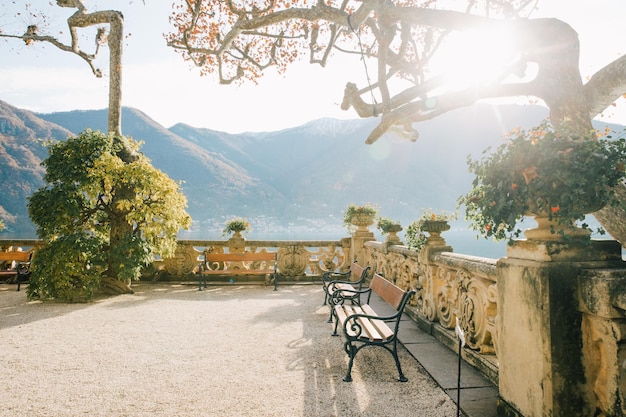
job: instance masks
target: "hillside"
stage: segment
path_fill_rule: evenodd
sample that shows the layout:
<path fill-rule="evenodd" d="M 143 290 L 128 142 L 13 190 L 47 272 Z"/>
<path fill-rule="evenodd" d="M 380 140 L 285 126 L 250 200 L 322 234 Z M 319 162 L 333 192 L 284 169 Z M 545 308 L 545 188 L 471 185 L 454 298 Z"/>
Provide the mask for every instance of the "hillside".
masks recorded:
<path fill-rule="evenodd" d="M 41 160 L 46 157 L 47 153 L 41 142 L 49 140 L 60 140 L 66 138 L 71 132 L 55 124 L 36 117 L 33 113 L 18 109 L 0 101 L 0 181 L 2 188 L 0 195 L 0 217 L 9 228 L 31 235 L 35 233 L 34 228 L 27 215 L 26 200 L 29 195 L 43 184 L 44 171 L 40 164 Z"/>
<path fill-rule="evenodd" d="M 348 204 L 370 202 L 380 207 L 382 215 L 396 219 L 406 225 L 419 216 L 422 208 L 454 211 L 457 197 L 470 187 L 472 179 L 467 171 L 466 158 L 468 154 L 479 155 L 487 146 L 499 144 L 503 133 L 515 127 L 534 125 L 547 115 L 542 107 L 496 106 L 482 104 L 453 112 L 419 125 L 420 137 L 416 144 L 390 135 L 372 145 L 365 145 L 364 140 L 376 120 L 316 120 L 299 127 L 275 132 L 232 134 L 180 124 L 167 129 L 137 109 L 123 108 L 123 133 L 144 142 L 142 150 L 156 166 L 183 183 L 197 236 L 205 237 L 222 226 L 225 218 L 237 215 L 254 218 L 253 226 L 258 232 L 278 229 L 287 230 L 299 224 L 309 224 L 309 232 L 327 227 L 340 231 L 342 212 Z M 99 130 L 106 130 L 106 111 L 75 111 L 36 115 L 1 102 L 0 131 L 3 156 L 0 168 L 5 186 L 0 197 L 0 216 L 4 218 L 9 230 L 18 234 L 31 234 L 26 209 L 26 199 L 31 192 L 42 184 L 42 172 L 39 163 L 47 154 L 36 139 L 63 140 L 71 133 L 77 134 L 88 127 Z M 19 177 L 19 181 L 6 182 L 10 176 Z"/>

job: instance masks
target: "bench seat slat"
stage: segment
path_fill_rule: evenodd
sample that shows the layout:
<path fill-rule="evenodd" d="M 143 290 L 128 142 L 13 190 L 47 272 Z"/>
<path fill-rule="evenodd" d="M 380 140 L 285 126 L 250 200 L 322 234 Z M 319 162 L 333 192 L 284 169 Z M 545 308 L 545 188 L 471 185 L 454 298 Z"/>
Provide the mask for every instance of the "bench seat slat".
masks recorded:
<path fill-rule="evenodd" d="M 387 324 L 387 323 L 382 320 L 372 320 L 372 324 L 376 327 L 378 331 L 382 336 L 383 340 L 387 340 L 394 336 L 394 332 Z M 365 314 L 372 315 L 377 315 L 377 313 L 372 309 L 370 305 L 362 305 Z"/>
<path fill-rule="evenodd" d="M 336 283 L 328 288 L 328 292 L 331 297 L 333 293 L 337 291 L 346 291 L 353 292 L 357 290 L 351 284 L 341 283 Z"/>
<path fill-rule="evenodd" d="M 356 320 L 363 330 L 359 338 L 361 339 L 373 341 L 380 341 L 389 340 L 395 334 L 383 320 L 370 319 L 361 317 Z M 353 314 L 358 314 L 377 315 L 369 305 L 358 306 L 352 305 L 337 305 L 335 308 L 339 322 L 343 325 L 347 319 L 347 317 Z M 349 336 L 356 337 L 356 332 L 349 327 L 348 328 Z"/>

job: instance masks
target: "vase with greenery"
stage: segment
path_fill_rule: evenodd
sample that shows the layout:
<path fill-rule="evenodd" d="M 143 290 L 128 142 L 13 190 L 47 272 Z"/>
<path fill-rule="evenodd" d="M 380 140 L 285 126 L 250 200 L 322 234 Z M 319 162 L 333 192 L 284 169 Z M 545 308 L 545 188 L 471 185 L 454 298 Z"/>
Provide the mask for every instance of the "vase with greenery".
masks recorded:
<path fill-rule="evenodd" d="M 561 132 L 557 133 L 547 121 L 528 131 L 518 129 L 512 132 L 506 142 L 489 154 L 485 151 L 481 160 L 468 159 L 469 170 L 475 174 L 472 189 L 458 200 L 459 204 L 465 206 L 466 217 L 470 222 L 471 227 L 485 237 L 499 240 L 508 239 L 510 244 L 523 233 L 518 224 L 527 216 L 535 216 L 540 229 L 548 233 L 526 233 L 526 237 L 539 236 L 544 239 L 561 239 L 567 236 L 580 236 L 588 238 L 592 231 L 588 224 L 584 223 L 585 215 L 598 210 L 608 204 L 618 204 L 612 188 L 624 178 L 624 162 L 626 158 L 626 142 L 622 139 L 613 140 L 609 134 L 604 138 L 595 138 L 596 132 L 589 132 L 595 137 L 581 138 Z"/>
<path fill-rule="evenodd" d="M 409 249 L 419 251 L 427 244 L 429 240 L 433 241 L 439 239 L 443 240 L 440 236 L 441 233 L 450 229 L 449 221 L 457 219 L 456 213 L 439 212 L 439 213 L 429 210 L 424 210 L 420 218 L 412 222 L 406 229 L 405 236 Z"/>
<path fill-rule="evenodd" d="M 373 224 L 377 215 L 378 211 L 372 204 L 366 203 L 368 204 L 358 206 L 353 204 L 350 204 L 344 213 L 343 222 L 349 229 L 353 226 L 357 226 L 359 228 L 365 228 Z"/>
<path fill-rule="evenodd" d="M 399 222 L 385 217 L 379 217 L 377 220 L 377 227 L 383 236 L 386 236 L 386 242 L 396 244 L 402 244 L 399 237 L 398 238 L 397 233 L 403 230 Z"/>
<path fill-rule="evenodd" d="M 238 217 L 240 218 L 234 218 L 226 222 L 225 227 L 222 232 L 222 236 L 228 236 L 232 233 L 235 236 L 241 236 L 241 233 L 249 231 L 250 228 L 250 224 L 247 219 Z"/>
<path fill-rule="evenodd" d="M 382 235 L 386 235 L 390 233 L 396 233 L 402 230 L 400 223 L 389 218 L 379 217 L 377 220 L 377 227 L 379 231 L 380 231 Z"/>

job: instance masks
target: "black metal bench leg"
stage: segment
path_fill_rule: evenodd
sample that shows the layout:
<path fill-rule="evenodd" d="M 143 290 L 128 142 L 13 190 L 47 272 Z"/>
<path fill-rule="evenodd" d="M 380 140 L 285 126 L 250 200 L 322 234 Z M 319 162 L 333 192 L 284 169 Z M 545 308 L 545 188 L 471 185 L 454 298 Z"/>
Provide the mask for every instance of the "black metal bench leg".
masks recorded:
<path fill-rule="evenodd" d="M 351 371 L 353 366 L 354 360 L 355 357 L 358 351 L 351 343 L 347 342 L 346 342 L 344 346 L 346 352 L 349 356 L 349 362 L 347 372 L 344 378 L 343 379 L 344 382 L 352 382 Z"/>
<path fill-rule="evenodd" d="M 20 291 L 21 281 L 21 277 L 19 273 L 17 275 L 17 291 Z"/>
<path fill-rule="evenodd" d="M 409 380 L 404 375 L 402 371 L 400 362 L 398 357 L 397 350 L 397 342 L 394 342 L 394 347 L 392 352 L 391 352 L 394 358 L 397 368 L 399 374 L 398 381 L 401 382 L 406 382 Z"/>
<path fill-rule="evenodd" d="M 339 321 L 336 317 L 335 321 L 334 330 L 332 334 L 332 336 L 338 336 L 337 329 L 338 329 Z"/>
<path fill-rule="evenodd" d="M 334 306 L 333 304 L 329 302 L 330 311 L 329 314 L 328 323 L 332 323 L 333 322 L 334 310 Z"/>

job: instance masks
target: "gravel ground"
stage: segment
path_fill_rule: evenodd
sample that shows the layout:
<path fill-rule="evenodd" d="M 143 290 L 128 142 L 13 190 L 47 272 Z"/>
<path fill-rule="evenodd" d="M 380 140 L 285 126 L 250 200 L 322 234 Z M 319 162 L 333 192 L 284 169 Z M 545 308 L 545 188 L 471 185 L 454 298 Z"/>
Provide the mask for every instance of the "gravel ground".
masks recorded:
<path fill-rule="evenodd" d="M 0 285 L 0 416 L 367 416 L 456 416 L 456 406 L 403 347 L 399 357 L 409 382 L 400 384 L 391 355 L 379 348 L 361 350 L 356 359 L 351 383 L 342 382 L 348 361 L 340 338 L 331 336 L 332 328 L 327 322 L 328 308 L 322 305 L 323 293 L 319 285 L 282 285 L 276 293 L 269 287 L 250 285 L 215 286 L 201 292 L 189 284 L 135 284 L 135 294 L 103 298 L 88 304 L 65 304 L 28 301 L 25 292 L 15 292 L 15 285 Z"/>

